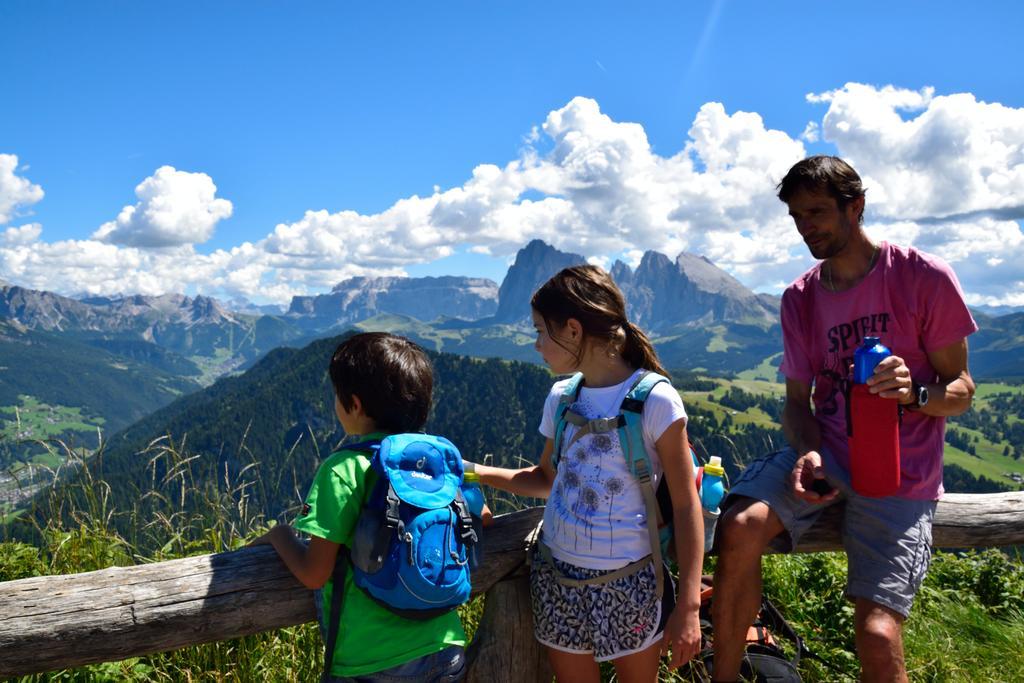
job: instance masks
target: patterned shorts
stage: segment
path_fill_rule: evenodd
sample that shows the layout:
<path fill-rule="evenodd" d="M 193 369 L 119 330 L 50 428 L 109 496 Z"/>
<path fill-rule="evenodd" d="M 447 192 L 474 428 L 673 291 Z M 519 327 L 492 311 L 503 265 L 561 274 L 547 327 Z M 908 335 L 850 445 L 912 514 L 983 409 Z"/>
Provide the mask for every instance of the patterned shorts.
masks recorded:
<path fill-rule="evenodd" d="M 653 564 L 630 575 L 621 577 L 604 584 L 568 586 L 557 583 L 555 569 L 535 555 L 531 568 L 531 593 L 535 634 L 538 641 L 550 648 L 571 653 L 592 653 L 596 661 L 607 661 L 645 650 L 661 638 L 665 622 L 674 607 L 675 593 L 670 575 L 665 571 L 664 597 L 659 602 Z M 590 579 L 610 572 L 603 570 L 584 569 L 553 558 L 554 564 L 563 575 L 575 579 Z"/>

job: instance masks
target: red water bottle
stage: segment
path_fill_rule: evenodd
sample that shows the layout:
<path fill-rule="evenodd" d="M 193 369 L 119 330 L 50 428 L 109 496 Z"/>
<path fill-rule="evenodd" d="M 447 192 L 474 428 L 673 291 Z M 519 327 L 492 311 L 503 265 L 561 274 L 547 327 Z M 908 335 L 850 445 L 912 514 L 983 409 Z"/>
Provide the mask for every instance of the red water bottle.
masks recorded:
<path fill-rule="evenodd" d="M 861 495 L 875 497 L 894 495 L 900 489 L 899 406 L 897 401 L 870 393 L 866 381 L 873 373 L 878 362 L 892 353 L 876 337 L 865 337 L 854 355 L 854 381 L 847 402 L 847 418 L 851 479 L 852 488 Z"/>

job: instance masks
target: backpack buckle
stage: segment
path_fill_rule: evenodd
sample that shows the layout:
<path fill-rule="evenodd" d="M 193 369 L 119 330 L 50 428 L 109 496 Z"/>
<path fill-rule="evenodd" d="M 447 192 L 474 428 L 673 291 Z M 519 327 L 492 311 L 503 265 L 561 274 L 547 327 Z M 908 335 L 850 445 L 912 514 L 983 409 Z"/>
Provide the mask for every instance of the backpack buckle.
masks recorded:
<path fill-rule="evenodd" d="M 595 434 L 606 433 L 614 431 L 619 427 L 619 416 L 614 417 L 600 418 L 596 418 L 589 421 L 590 428 L 590 432 Z"/>
<path fill-rule="evenodd" d="M 642 483 L 650 483 L 650 473 L 647 460 L 645 458 L 641 460 L 639 459 L 635 461 L 635 478 Z"/>
<path fill-rule="evenodd" d="M 401 502 L 397 494 L 389 484 L 386 500 L 386 506 L 384 511 L 385 521 L 385 525 L 390 528 L 400 528 L 404 526 L 401 522 L 399 508 Z"/>

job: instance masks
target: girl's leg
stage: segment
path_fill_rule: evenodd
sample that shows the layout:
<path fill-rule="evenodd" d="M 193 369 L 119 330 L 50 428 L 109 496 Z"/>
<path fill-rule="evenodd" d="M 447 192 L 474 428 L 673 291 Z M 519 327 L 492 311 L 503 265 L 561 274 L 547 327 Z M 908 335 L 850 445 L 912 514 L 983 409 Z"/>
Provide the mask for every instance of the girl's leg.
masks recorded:
<path fill-rule="evenodd" d="M 590 653 L 582 654 L 567 652 L 548 647 L 547 649 L 549 660 L 558 683 L 600 683 L 600 670 L 598 664 Z"/>
<path fill-rule="evenodd" d="M 662 641 L 659 639 L 645 650 L 621 657 L 613 660 L 617 680 L 621 683 L 657 683 Z"/>

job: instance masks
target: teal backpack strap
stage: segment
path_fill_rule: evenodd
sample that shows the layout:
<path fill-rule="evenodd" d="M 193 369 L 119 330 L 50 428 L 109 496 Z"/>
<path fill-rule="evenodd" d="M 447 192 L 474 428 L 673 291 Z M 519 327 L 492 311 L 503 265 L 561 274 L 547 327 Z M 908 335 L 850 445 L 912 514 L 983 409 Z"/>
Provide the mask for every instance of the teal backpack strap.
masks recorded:
<path fill-rule="evenodd" d="M 555 423 L 554 448 L 552 454 L 552 467 L 556 472 L 562 449 L 562 439 L 567 419 L 567 413 L 571 404 L 575 402 L 579 394 L 583 379 L 582 373 L 575 373 L 568 381 L 555 412 Z"/>
<path fill-rule="evenodd" d="M 642 416 L 644 404 L 654 387 L 661 382 L 669 382 L 667 378 L 656 373 L 644 370 L 638 377 L 624 398 L 620 407 L 620 416 L 618 432 L 624 455 L 632 473 L 636 478 L 641 468 L 649 474 L 650 466 L 643 443 Z"/>
<path fill-rule="evenodd" d="M 655 386 L 662 382 L 668 382 L 667 378 L 653 372 L 643 371 L 627 393 L 621 405 L 618 432 L 620 444 L 631 472 L 638 483 L 644 500 L 652 554 L 656 576 L 657 593 L 660 599 L 664 591 L 664 570 L 660 536 L 658 528 L 658 506 L 654 490 L 651 484 L 651 471 L 650 462 L 643 441 L 642 416 L 644 403 Z"/>

